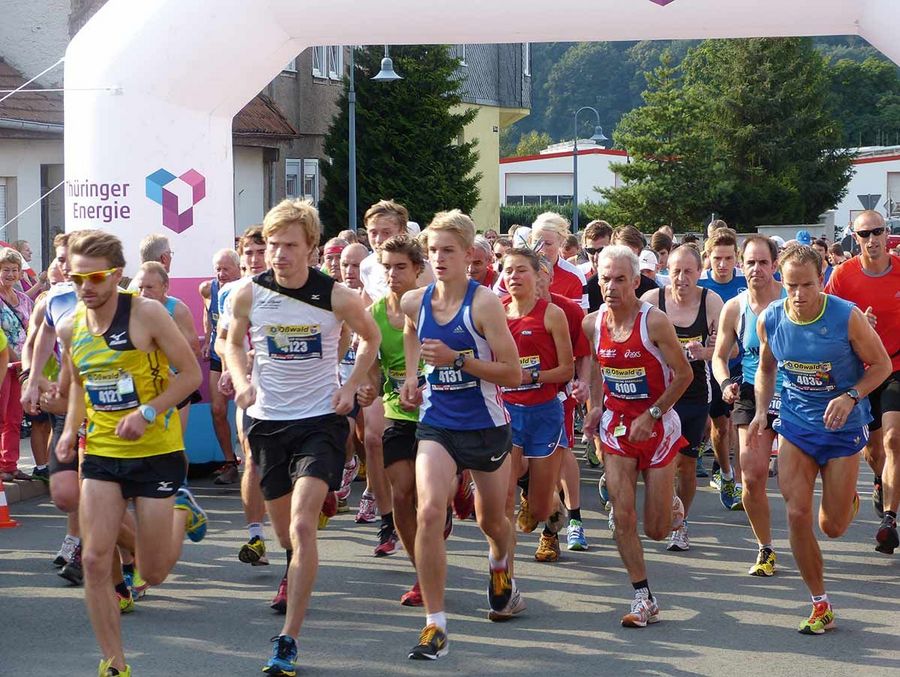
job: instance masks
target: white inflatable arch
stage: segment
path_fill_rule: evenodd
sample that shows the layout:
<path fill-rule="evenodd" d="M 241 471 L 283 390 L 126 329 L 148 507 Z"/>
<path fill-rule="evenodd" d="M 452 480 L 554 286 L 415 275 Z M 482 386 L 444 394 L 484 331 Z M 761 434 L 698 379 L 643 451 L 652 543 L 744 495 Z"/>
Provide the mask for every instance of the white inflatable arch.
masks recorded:
<path fill-rule="evenodd" d="M 408 44 L 626 40 L 809 35 L 859 35 L 900 64 L 900 42 L 896 38 L 900 9 L 899 0 L 559 0 L 549 4 L 544 0 L 384 0 L 380 2 L 280 0 L 110 0 L 71 41 L 65 58 L 65 125 L 66 229 L 99 227 L 116 233 L 124 242 L 134 272 L 139 239 L 151 232 L 167 232 L 177 253 L 173 262 L 173 294 L 194 298 L 197 278 L 210 275 L 212 253 L 233 243 L 232 117 L 284 67 L 307 46 L 331 44 Z"/>

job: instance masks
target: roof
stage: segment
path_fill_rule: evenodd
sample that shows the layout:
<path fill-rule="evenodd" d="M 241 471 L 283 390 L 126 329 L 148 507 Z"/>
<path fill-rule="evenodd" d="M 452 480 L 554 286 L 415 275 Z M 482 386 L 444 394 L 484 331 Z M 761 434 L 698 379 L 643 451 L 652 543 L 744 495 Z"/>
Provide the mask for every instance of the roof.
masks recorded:
<path fill-rule="evenodd" d="M 58 125 L 63 125 L 63 94 L 58 92 L 32 92 L 26 90 L 41 87 L 36 83 L 32 83 L 26 89 L 11 96 L 0 104 L 0 119 L 5 119 L 43 124 Z M 19 71 L 0 58 L 0 90 L 13 90 L 23 85 L 27 81 Z M 29 136 L 42 136 L 42 133 L 20 131 L 16 135 Z M 6 94 L 0 94 L 1 99 Z"/>
<path fill-rule="evenodd" d="M 263 94 L 258 94 L 234 117 L 232 130 L 235 137 L 258 137 L 297 138 L 299 134 L 274 102 Z"/>
<path fill-rule="evenodd" d="M 570 150 L 566 152 L 559 152 L 543 153 L 536 155 L 517 156 L 500 158 L 500 163 L 504 164 L 564 157 L 572 157 L 573 153 Z M 583 149 L 579 148 L 578 153 L 579 156 L 588 155 L 605 155 L 623 157 L 627 157 L 627 152 L 623 150 L 598 148 L 591 148 Z"/>

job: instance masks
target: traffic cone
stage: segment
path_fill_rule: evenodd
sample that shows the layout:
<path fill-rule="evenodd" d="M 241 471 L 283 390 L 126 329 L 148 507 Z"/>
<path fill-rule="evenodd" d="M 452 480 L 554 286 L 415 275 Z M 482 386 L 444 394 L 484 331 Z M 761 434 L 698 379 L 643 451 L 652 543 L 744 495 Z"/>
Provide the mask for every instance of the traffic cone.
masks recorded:
<path fill-rule="evenodd" d="M 2 481 L 0 481 L 0 529 L 18 527 L 19 523 L 12 519 L 10 515 L 5 492 Z"/>

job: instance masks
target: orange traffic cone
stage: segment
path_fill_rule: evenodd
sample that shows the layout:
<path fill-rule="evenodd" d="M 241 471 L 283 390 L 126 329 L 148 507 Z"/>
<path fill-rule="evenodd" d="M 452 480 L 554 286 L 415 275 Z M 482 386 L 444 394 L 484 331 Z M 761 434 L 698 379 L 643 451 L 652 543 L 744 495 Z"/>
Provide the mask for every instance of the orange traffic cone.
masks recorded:
<path fill-rule="evenodd" d="M 5 492 L 4 490 L 2 481 L 0 481 L 0 529 L 18 527 L 19 523 L 12 519 L 10 515 Z"/>

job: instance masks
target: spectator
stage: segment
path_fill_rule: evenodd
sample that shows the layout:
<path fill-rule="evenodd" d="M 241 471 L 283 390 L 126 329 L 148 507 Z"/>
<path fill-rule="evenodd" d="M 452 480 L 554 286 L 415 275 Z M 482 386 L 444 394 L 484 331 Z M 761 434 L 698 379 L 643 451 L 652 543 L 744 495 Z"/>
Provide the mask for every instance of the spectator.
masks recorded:
<path fill-rule="evenodd" d="M 497 231 L 493 229 L 487 229 L 484 234 L 485 239 L 493 246 L 495 242 L 499 237 L 499 235 Z"/>
<path fill-rule="evenodd" d="M 21 290 L 33 300 L 42 292 L 49 288 L 47 281 L 47 277 L 45 273 L 38 274 L 30 265 L 32 260 L 33 252 L 29 242 L 25 240 L 18 240 L 13 243 L 13 247 L 18 251 L 24 260 L 26 265 L 23 266 L 22 275 L 20 281 Z"/>
<path fill-rule="evenodd" d="M 817 239 L 812 241 L 811 247 L 819 253 L 822 260 L 824 270 L 823 271 L 824 281 L 826 285 L 829 280 L 834 267 L 828 261 L 828 243 L 823 239 Z"/>
<path fill-rule="evenodd" d="M 14 248 L 3 248 L 0 252 L 0 323 L 8 345 L 8 365 L 0 391 L 0 472 L 3 481 L 32 479 L 18 468 L 21 424 L 23 419 L 19 375 L 21 352 L 26 339 L 27 328 L 33 304 L 32 300 L 24 293 L 15 289 L 21 274 L 23 262 L 21 255 Z"/>

